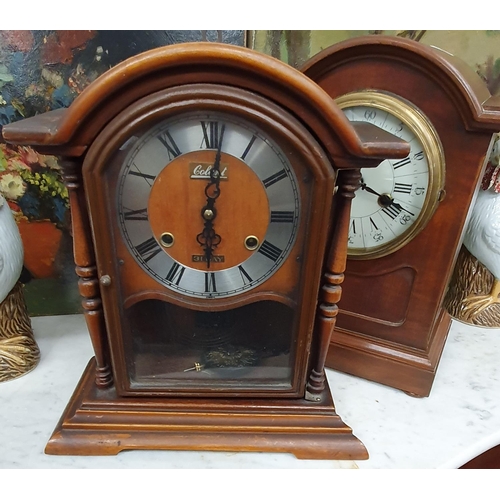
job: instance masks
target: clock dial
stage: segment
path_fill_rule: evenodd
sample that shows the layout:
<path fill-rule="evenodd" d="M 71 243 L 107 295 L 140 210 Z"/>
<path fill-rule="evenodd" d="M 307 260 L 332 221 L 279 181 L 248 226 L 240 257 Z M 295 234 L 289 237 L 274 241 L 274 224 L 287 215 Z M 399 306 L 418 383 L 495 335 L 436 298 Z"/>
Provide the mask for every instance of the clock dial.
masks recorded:
<path fill-rule="evenodd" d="M 427 223 L 437 207 L 444 177 L 444 159 L 441 146 L 432 126 L 423 114 L 400 99 L 387 94 L 367 91 L 348 94 L 336 100 L 350 121 L 369 122 L 407 141 L 412 149 L 406 158 L 395 160 L 387 159 L 375 169 L 362 169 L 361 185 L 353 202 L 350 222 L 348 251 L 351 258 L 372 258 L 381 257 L 397 250 L 410 241 Z"/>
<path fill-rule="evenodd" d="M 260 130 L 245 120 L 221 113 L 188 113 L 164 121 L 129 141 L 134 141 L 121 167 L 117 200 L 121 233 L 137 263 L 162 285 L 179 293 L 195 297 L 212 298 L 240 294 L 259 285 L 277 271 L 290 252 L 297 234 L 300 207 L 297 181 L 290 165 L 280 148 Z"/>

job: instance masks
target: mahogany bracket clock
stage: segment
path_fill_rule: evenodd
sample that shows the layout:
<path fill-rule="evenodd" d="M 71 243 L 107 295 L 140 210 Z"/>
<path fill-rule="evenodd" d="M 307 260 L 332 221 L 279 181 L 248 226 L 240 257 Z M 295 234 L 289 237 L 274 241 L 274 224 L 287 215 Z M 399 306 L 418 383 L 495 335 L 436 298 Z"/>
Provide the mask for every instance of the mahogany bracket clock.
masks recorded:
<path fill-rule="evenodd" d="M 362 170 L 361 186 L 352 203 L 349 233 L 348 260 L 343 299 L 327 360 L 327 366 L 398 388 L 417 396 L 429 395 L 451 320 L 442 303 L 460 246 L 470 206 L 476 195 L 493 133 L 500 129 L 500 99 L 491 96 L 481 78 L 461 60 L 441 50 L 397 37 L 369 36 L 352 39 L 326 49 L 306 63 L 303 72 L 327 91 L 351 120 L 371 123 L 408 141 L 411 147 L 410 154 L 403 159 L 388 159 L 375 170 Z"/>
<path fill-rule="evenodd" d="M 336 413 L 323 368 L 334 325 L 346 258 L 350 203 L 360 177 L 360 168 L 376 167 L 385 157 L 406 158 L 408 143 L 369 124 L 351 124 L 327 93 L 300 72 L 272 58 L 243 48 L 217 44 L 191 43 L 152 50 L 119 64 L 90 85 L 69 108 L 56 110 L 6 126 L 3 131 L 6 141 L 35 146 L 40 152 L 59 155 L 70 195 L 76 268 L 85 315 L 95 353 L 45 450 L 51 454 L 115 454 L 121 450 L 135 448 L 290 452 L 301 458 L 367 459 L 365 448 Z"/>

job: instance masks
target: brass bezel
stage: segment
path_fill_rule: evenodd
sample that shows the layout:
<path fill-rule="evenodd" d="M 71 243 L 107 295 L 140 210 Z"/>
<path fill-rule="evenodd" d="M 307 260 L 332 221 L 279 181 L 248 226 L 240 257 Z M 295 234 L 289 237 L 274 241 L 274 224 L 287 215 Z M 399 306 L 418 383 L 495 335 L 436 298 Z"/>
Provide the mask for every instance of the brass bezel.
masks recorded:
<path fill-rule="evenodd" d="M 374 90 L 366 90 L 348 93 L 335 100 L 339 107 L 343 109 L 359 106 L 369 106 L 390 113 L 406 125 L 420 141 L 427 157 L 429 168 L 429 181 L 427 193 L 421 212 L 414 223 L 402 234 L 394 239 L 375 248 L 354 250 L 348 248 L 348 258 L 353 259 L 373 259 L 382 257 L 397 251 L 410 242 L 427 224 L 433 215 L 439 203 L 445 180 L 445 161 L 444 150 L 438 135 L 429 119 L 416 107 L 405 99 L 390 93 Z"/>

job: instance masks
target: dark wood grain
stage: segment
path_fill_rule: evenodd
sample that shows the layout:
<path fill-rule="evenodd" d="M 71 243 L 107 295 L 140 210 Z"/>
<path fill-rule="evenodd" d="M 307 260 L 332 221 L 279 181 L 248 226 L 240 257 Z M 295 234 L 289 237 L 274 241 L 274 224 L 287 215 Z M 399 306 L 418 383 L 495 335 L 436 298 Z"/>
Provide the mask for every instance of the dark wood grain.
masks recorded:
<path fill-rule="evenodd" d="M 323 283 L 319 293 L 319 302 L 316 322 L 318 347 L 316 356 L 313 360 L 313 368 L 310 374 L 307 389 L 308 397 L 314 400 L 324 389 L 326 381 L 324 369 L 330 343 L 334 330 L 338 313 L 338 304 L 341 298 L 342 290 L 341 286 L 344 280 L 344 272 L 346 267 L 347 253 L 347 244 L 349 225 L 349 216 L 354 192 L 359 188 L 361 177 L 360 170 L 344 170 L 339 172 L 336 195 L 334 199 L 334 205 L 331 237 L 329 243 L 329 252 L 326 258 L 325 271 L 323 277 Z"/>
<path fill-rule="evenodd" d="M 353 437 L 351 429 L 345 425 L 335 412 L 328 384 L 321 395 L 321 402 L 310 403 L 304 399 L 256 399 L 242 400 L 232 399 L 169 398 L 120 398 L 113 389 L 98 390 L 93 382 L 94 360 L 91 360 L 65 412 L 48 443 L 45 452 L 54 455 L 114 455 L 124 450 L 149 449 L 217 451 L 260 451 L 292 453 L 299 459 L 320 459 L 341 460 L 368 459 L 368 454 L 361 442 Z"/>
<path fill-rule="evenodd" d="M 500 469 L 500 445 L 497 445 L 475 457 L 460 467 L 460 469 Z"/>
<path fill-rule="evenodd" d="M 498 99 L 491 97 L 484 83 L 467 64 L 446 52 L 408 40 L 395 37 L 369 36 L 349 40 L 326 49 L 305 64 L 302 70 L 325 90 L 334 99 L 351 92 L 370 89 L 390 93 L 405 100 L 423 112 L 435 127 L 444 148 L 446 165 L 446 176 L 442 200 L 429 223 L 413 240 L 394 253 L 377 259 L 361 260 L 348 260 L 339 315 L 327 362 L 328 366 L 386 384 L 420 396 L 429 394 L 451 320 L 443 310 L 442 303 L 459 249 L 470 206 L 475 197 L 492 134 L 500 128 L 500 108 Z"/>

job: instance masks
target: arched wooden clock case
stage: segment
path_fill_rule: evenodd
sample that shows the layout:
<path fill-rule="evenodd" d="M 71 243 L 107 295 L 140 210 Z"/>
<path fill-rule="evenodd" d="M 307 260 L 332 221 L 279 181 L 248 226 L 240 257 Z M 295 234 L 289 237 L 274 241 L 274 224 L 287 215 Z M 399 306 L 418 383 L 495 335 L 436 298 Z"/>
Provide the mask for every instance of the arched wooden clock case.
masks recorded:
<path fill-rule="evenodd" d="M 450 325 L 451 318 L 441 306 L 460 247 L 470 207 L 476 195 L 493 134 L 500 128 L 500 104 L 498 98 L 490 95 L 484 83 L 470 67 L 458 58 L 439 49 L 406 39 L 376 35 L 351 39 L 326 49 L 309 60 L 301 70 L 317 83 L 351 116 L 375 124 L 407 140 L 413 148 L 405 160 L 388 160 L 366 175 L 359 196 L 360 200 L 370 198 L 376 205 L 378 193 L 385 196 L 385 200 L 379 196 L 377 209 L 357 212 L 357 201 L 353 202 L 351 225 L 358 229 L 365 223 L 365 246 L 354 238 L 349 254 L 342 304 L 327 361 L 327 366 L 401 389 L 417 396 L 429 395 Z M 381 243 L 378 247 L 373 244 L 374 237 Z M 397 203 L 387 207 L 387 200 Z"/>
<path fill-rule="evenodd" d="M 271 58 L 246 49 L 223 45 L 194 43 L 152 50 L 118 65 L 89 86 L 67 110 L 57 110 L 7 126 L 3 132 L 7 141 L 34 145 L 39 151 L 59 155 L 70 194 L 76 266 L 85 314 L 95 353 L 45 451 L 55 454 L 112 454 L 134 448 L 270 451 L 291 452 L 302 458 L 367 458 L 366 450 L 336 413 L 324 373 L 324 363 L 336 314 L 345 262 L 349 205 L 362 167 L 375 167 L 385 156 L 405 157 L 408 144 L 388 134 L 374 136 L 371 124 L 352 125 L 326 94 L 303 74 Z M 332 249 L 325 257 L 328 238 Z"/>

